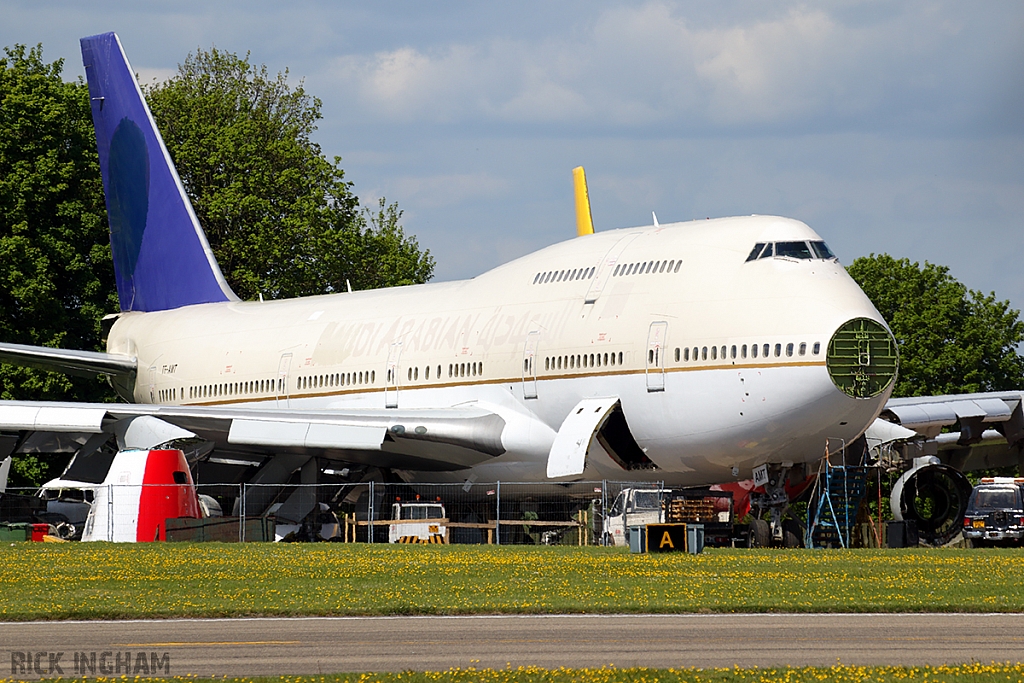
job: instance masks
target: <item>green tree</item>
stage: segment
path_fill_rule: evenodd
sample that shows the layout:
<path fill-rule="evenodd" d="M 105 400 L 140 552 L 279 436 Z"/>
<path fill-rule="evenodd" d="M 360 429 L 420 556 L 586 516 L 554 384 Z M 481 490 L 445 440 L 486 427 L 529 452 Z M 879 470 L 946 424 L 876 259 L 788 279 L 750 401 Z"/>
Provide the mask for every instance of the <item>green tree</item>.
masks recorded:
<path fill-rule="evenodd" d="M 31 49 L 16 44 L 0 57 L 0 265 L 0 340 L 42 346 L 98 350 L 101 346 L 101 317 L 117 309 L 104 203 L 87 88 L 81 80 L 68 83 L 61 79 L 63 62 L 44 63 L 41 45 Z M 105 382 L 26 368 L 0 364 L 0 399 L 108 401 L 112 394 Z M 15 458 L 11 485 L 37 485 L 60 464 L 32 456 Z"/>
<path fill-rule="evenodd" d="M 926 262 L 923 266 L 907 259 L 896 259 L 886 254 L 855 259 L 847 269 L 889 324 L 900 350 L 900 370 L 894 396 L 915 396 L 1017 389 L 1024 387 L 1024 359 L 1017 352 L 1017 347 L 1024 339 L 1024 324 L 1019 319 L 1019 311 L 1012 309 L 1008 301 L 998 301 L 993 292 L 987 295 L 968 289 L 949 274 L 948 268 Z"/>
<path fill-rule="evenodd" d="M 421 252 L 415 238 L 405 235 L 399 223 L 402 211 L 382 199 L 376 211 L 361 208 L 340 166 L 340 156 L 329 162 L 311 137 L 321 116 L 321 101 L 307 94 L 301 84 L 293 88 L 287 82 L 287 71 L 272 78 L 265 66 L 255 67 L 245 58 L 214 48 L 189 55 L 173 79 L 146 88 L 148 102 L 213 250 L 229 284 L 241 298 L 284 298 L 346 290 L 346 280 L 358 289 L 427 282 L 435 264 L 428 251 Z"/>

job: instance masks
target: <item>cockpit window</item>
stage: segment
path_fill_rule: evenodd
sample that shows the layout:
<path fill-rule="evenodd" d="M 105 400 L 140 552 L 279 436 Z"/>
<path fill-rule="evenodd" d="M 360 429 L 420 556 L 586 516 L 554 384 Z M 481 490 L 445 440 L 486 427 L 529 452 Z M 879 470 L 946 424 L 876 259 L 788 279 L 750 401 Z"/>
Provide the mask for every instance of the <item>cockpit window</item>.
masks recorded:
<path fill-rule="evenodd" d="M 811 251 L 806 242 L 801 242 L 794 241 L 792 242 L 780 242 L 776 243 L 776 256 L 781 257 L 786 257 L 798 259 L 809 259 L 813 258 Z"/>
<path fill-rule="evenodd" d="M 810 245 L 814 252 L 816 257 L 822 259 L 832 259 L 836 258 L 824 241 L 811 241 Z"/>
<path fill-rule="evenodd" d="M 756 243 L 746 260 L 747 262 L 772 257 L 783 257 L 804 260 L 817 259 L 826 260 L 837 259 L 833 253 L 823 241 L 806 242 L 802 241 L 788 241 L 782 242 Z"/>

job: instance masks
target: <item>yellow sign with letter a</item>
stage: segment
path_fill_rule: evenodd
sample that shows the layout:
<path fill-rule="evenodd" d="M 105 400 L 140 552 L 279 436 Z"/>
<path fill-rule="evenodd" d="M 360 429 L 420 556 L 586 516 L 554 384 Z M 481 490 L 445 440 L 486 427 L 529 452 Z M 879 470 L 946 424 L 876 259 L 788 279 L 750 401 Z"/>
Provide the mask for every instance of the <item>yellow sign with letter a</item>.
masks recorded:
<path fill-rule="evenodd" d="M 686 552 L 687 535 L 685 523 L 675 523 L 671 524 L 648 524 L 646 537 L 647 541 L 647 552 Z"/>

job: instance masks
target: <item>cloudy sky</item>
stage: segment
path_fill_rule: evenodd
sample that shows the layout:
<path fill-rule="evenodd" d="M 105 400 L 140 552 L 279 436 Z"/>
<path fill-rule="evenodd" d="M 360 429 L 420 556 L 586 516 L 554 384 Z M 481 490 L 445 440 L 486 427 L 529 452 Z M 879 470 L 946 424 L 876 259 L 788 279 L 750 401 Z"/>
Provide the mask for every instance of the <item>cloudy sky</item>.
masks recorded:
<path fill-rule="evenodd" d="M 0 0 L 0 44 L 43 44 L 45 59 L 66 58 L 65 77 L 82 75 L 78 37 L 111 30 L 118 32 L 133 66 L 146 79 L 165 77 L 194 49 L 216 47 L 245 54 L 274 71 L 286 69 L 325 103 L 317 140 L 328 155 L 338 155 L 364 202 L 384 196 L 405 210 L 404 225 L 437 257 L 437 280 L 465 277 L 574 234 L 571 167 L 586 166 L 597 229 L 650 224 L 653 210 L 662 223 L 724 215 L 775 214 L 802 219 L 823 235 L 844 263 L 873 252 L 944 264 L 966 285 L 1024 304 L 1024 2 L 633 2 L 269 2 L 63 2 Z"/>

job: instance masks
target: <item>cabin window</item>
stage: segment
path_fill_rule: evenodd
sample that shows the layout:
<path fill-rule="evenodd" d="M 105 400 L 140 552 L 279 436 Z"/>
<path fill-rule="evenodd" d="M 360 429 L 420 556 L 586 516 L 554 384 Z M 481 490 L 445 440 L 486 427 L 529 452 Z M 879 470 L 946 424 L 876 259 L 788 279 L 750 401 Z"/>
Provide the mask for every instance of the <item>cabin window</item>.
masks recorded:
<path fill-rule="evenodd" d="M 551 370 L 550 369 L 550 357 L 546 357 L 545 360 L 545 371 Z"/>
<path fill-rule="evenodd" d="M 570 356 L 570 368 L 574 370 L 577 366 L 576 361 L 577 356 Z"/>
<path fill-rule="evenodd" d="M 621 268 L 621 264 L 620 264 L 618 265 L 617 265 L 613 273 L 613 277 L 618 276 Z"/>
<path fill-rule="evenodd" d="M 813 355 L 818 355 L 820 351 L 820 342 L 816 342 L 813 346 L 813 350 L 812 351 Z"/>
<path fill-rule="evenodd" d="M 539 272 L 535 277 L 533 283 L 533 284 L 537 284 L 540 278 L 541 274 Z"/>
<path fill-rule="evenodd" d="M 782 345 L 777 343 L 775 346 L 775 356 L 780 358 L 781 354 Z"/>
<path fill-rule="evenodd" d="M 745 262 L 749 262 L 757 259 L 758 255 L 760 254 L 764 247 L 766 243 L 760 242 L 756 243 L 754 247 L 748 256 Z"/>
<path fill-rule="evenodd" d="M 677 261 L 673 271 L 673 273 L 678 273 L 680 269 L 682 262 L 680 259 L 679 261 Z"/>
<path fill-rule="evenodd" d="M 770 345 L 766 343 L 767 344 L 763 344 L 762 351 L 762 355 L 767 358 L 769 355 Z"/>
<path fill-rule="evenodd" d="M 758 355 L 758 348 L 759 348 L 757 344 L 753 344 L 751 347 L 752 357 L 757 359 Z"/>
<path fill-rule="evenodd" d="M 370 377 L 370 381 L 371 383 L 375 382 L 375 371 L 371 371 Z"/>
<path fill-rule="evenodd" d="M 418 365 L 415 369 L 414 367 L 414 380 L 417 381 L 418 381 Z"/>
<path fill-rule="evenodd" d="M 735 345 L 731 346 L 731 350 L 730 357 L 733 359 L 737 358 L 737 347 L 738 346 Z"/>
<path fill-rule="evenodd" d="M 438 365 L 436 369 L 436 376 L 439 380 L 441 377 L 441 365 Z"/>
<path fill-rule="evenodd" d="M 800 356 L 802 356 L 806 355 L 807 348 L 807 344 L 805 342 L 801 342 L 799 346 L 799 350 L 798 352 Z"/>
<path fill-rule="evenodd" d="M 689 361 L 690 359 L 690 351 L 689 347 L 685 347 L 683 351 L 683 357 L 684 361 Z"/>
<path fill-rule="evenodd" d="M 618 361 L 619 365 L 623 364 L 623 352 L 618 352 Z"/>
<path fill-rule="evenodd" d="M 648 362 L 653 364 L 654 360 L 654 351 L 653 349 L 649 349 L 648 356 L 649 354 Z"/>
<path fill-rule="evenodd" d="M 675 350 L 675 362 L 680 362 L 681 356 L 681 349 L 677 347 Z"/>
<path fill-rule="evenodd" d="M 704 346 L 706 347 L 702 347 L 701 352 L 701 359 L 703 360 L 707 360 L 708 356 L 708 347 Z"/>
<path fill-rule="evenodd" d="M 793 356 L 794 348 L 794 344 L 792 343 L 788 343 L 786 347 L 786 353 L 787 357 L 791 357 Z"/>
<path fill-rule="evenodd" d="M 723 345 L 721 348 L 721 357 L 723 360 L 726 359 L 726 353 L 727 347 Z"/>
<path fill-rule="evenodd" d="M 747 359 L 748 348 L 746 344 L 745 344 L 741 346 L 741 357 L 745 359 L 746 357 Z"/>
<path fill-rule="evenodd" d="M 711 347 L 711 359 L 713 360 L 717 359 L 717 348 L 718 347 L 715 346 Z"/>
<path fill-rule="evenodd" d="M 664 273 L 667 265 L 669 261 L 662 261 L 660 265 L 660 267 L 658 271 L 660 275 L 660 273 Z"/>

